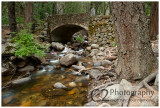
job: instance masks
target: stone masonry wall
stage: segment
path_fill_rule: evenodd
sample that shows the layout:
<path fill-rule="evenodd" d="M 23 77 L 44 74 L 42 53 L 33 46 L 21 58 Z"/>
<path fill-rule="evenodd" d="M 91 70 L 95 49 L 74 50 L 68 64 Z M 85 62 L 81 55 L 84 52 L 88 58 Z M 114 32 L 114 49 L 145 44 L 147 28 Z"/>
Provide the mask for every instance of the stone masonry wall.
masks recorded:
<path fill-rule="evenodd" d="M 95 16 L 97 17 L 93 17 L 90 21 L 89 26 L 89 37 L 88 37 L 90 45 L 91 44 L 98 44 L 100 46 L 106 46 L 108 43 L 108 45 L 112 45 L 114 43 L 115 35 L 113 31 L 113 24 L 111 16 Z"/>
<path fill-rule="evenodd" d="M 113 26 L 112 17 L 110 16 L 97 16 L 95 17 L 94 17 L 90 20 L 88 33 L 89 33 L 88 39 L 89 45 L 90 46 L 86 47 L 86 55 L 93 58 L 91 59 L 94 61 L 104 60 L 106 55 L 109 53 L 109 46 L 111 46 L 115 45 L 115 35 L 113 31 Z"/>

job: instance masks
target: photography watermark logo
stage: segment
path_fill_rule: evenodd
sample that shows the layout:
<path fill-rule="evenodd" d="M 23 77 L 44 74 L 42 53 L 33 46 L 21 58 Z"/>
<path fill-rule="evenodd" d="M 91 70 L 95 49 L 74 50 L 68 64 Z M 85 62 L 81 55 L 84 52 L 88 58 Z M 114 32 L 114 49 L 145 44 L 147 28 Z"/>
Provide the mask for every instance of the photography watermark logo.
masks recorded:
<path fill-rule="evenodd" d="M 108 89 L 110 90 L 105 89 L 99 90 L 100 89 L 96 89 L 92 91 L 91 94 L 91 99 L 94 101 L 107 101 L 105 100 L 109 97 L 122 97 L 126 96 L 131 95 L 141 96 L 142 98 L 147 95 L 149 95 L 153 96 L 154 95 L 154 91 L 147 90 L 147 89 L 142 91 L 130 90 L 126 91 L 126 90 Z M 96 92 L 97 93 L 98 92 L 103 94 L 103 96 L 101 100 L 96 100 L 93 98 Z"/>

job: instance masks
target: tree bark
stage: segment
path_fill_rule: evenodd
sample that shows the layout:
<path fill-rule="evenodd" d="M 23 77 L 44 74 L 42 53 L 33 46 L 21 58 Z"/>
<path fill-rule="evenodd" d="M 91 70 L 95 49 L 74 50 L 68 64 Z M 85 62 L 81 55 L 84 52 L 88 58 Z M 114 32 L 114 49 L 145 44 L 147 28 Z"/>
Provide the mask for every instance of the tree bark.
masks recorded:
<path fill-rule="evenodd" d="M 152 69 L 156 68 L 157 64 L 157 60 L 153 53 L 153 52 L 151 48 L 149 33 L 149 29 L 147 21 L 145 12 L 144 3 L 140 2 L 113 2 L 111 3 L 112 9 L 112 14 L 114 25 L 114 30 L 116 35 L 116 39 L 118 51 L 118 63 L 117 61 L 116 71 L 119 76 L 120 79 L 126 79 L 131 81 L 141 79 L 146 77 L 147 76 L 151 73 Z"/>
<path fill-rule="evenodd" d="M 25 17 L 24 22 L 26 26 L 28 23 L 34 22 L 33 21 L 33 2 L 26 2 L 25 5 L 25 13 L 24 11 Z"/>
<path fill-rule="evenodd" d="M 151 7 L 150 21 L 150 36 L 151 40 L 156 40 L 157 39 L 158 31 L 158 23 L 159 25 L 158 16 L 158 4 L 159 6 L 158 2 L 152 2 Z"/>
<path fill-rule="evenodd" d="M 8 9 L 9 23 L 10 31 L 13 32 L 17 32 L 16 18 L 15 13 L 15 2 L 8 2 Z"/>

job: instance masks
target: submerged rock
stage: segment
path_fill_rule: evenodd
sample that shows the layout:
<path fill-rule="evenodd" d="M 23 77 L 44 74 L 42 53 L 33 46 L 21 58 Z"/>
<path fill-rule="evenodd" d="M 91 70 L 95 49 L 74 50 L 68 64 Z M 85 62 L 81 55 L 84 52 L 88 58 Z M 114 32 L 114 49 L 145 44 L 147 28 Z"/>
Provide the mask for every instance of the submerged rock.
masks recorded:
<path fill-rule="evenodd" d="M 76 87 L 76 83 L 74 82 L 70 82 L 69 85 L 71 87 Z"/>
<path fill-rule="evenodd" d="M 57 50 L 61 51 L 65 48 L 61 43 L 57 42 L 52 42 L 51 44 L 53 48 L 57 49 Z"/>
<path fill-rule="evenodd" d="M 72 54 L 67 54 L 67 55 L 61 58 L 60 60 L 60 64 L 65 66 L 69 66 L 79 61 L 78 60 L 78 59 L 76 55 Z"/>
<path fill-rule="evenodd" d="M 60 88 L 58 89 L 62 88 L 60 89 L 64 88 L 68 88 L 66 86 L 59 82 L 55 83 L 53 86 L 56 88 Z"/>
<path fill-rule="evenodd" d="M 22 84 L 31 80 L 31 77 L 25 77 L 27 78 L 23 78 L 12 81 L 12 83 L 13 85 Z"/>

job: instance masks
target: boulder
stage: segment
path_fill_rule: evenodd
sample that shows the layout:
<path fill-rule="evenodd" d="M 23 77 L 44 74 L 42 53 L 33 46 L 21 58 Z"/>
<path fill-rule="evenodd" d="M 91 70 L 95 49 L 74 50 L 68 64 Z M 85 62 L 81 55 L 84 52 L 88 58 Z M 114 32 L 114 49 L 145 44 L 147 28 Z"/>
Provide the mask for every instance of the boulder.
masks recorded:
<path fill-rule="evenodd" d="M 120 83 L 120 85 L 125 89 L 123 90 L 130 91 L 132 88 L 132 84 L 126 80 L 124 79 L 122 79 Z"/>
<path fill-rule="evenodd" d="M 94 61 L 94 66 L 97 67 L 97 66 L 101 66 L 101 62 L 99 61 L 95 62 Z"/>
<path fill-rule="evenodd" d="M 20 62 L 16 65 L 19 67 L 24 67 L 26 65 L 26 61 L 25 60 Z"/>
<path fill-rule="evenodd" d="M 101 70 L 95 69 L 91 69 L 89 72 L 89 74 L 91 77 L 96 79 L 99 75 L 101 75 L 103 74 L 99 71 Z"/>
<path fill-rule="evenodd" d="M 67 88 L 66 86 L 59 82 L 55 83 L 53 86 L 56 88 L 60 89 Z"/>
<path fill-rule="evenodd" d="M 123 92 L 124 91 L 123 87 L 119 84 L 115 84 L 110 86 L 109 86 L 105 88 L 105 89 L 102 93 L 102 98 L 106 101 L 107 100 L 112 101 L 116 101 L 123 98 L 123 95 L 119 92 Z"/>
<path fill-rule="evenodd" d="M 23 67 L 25 68 L 21 68 L 17 71 L 22 72 L 29 72 L 34 70 L 35 69 L 34 66 L 32 66 L 28 65 L 28 66 Z"/>
<path fill-rule="evenodd" d="M 86 47 L 86 50 L 91 51 L 91 47 Z"/>
<path fill-rule="evenodd" d="M 154 105 L 158 106 L 159 100 L 159 96 L 158 95 L 154 95 L 151 97 L 151 101 L 155 104 Z"/>
<path fill-rule="evenodd" d="M 78 57 L 76 55 L 72 54 L 67 54 L 67 55 L 61 58 L 60 60 L 60 64 L 65 66 L 69 66 L 77 62 L 78 62 Z"/>
<path fill-rule="evenodd" d="M 91 47 L 93 49 L 98 49 L 99 47 L 99 45 L 97 44 L 92 44 Z"/>
<path fill-rule="evenodd" d="M 72 65 L 73 68 L 77 70 L 84 69 L 86 68 L 83 66 Z"/>
<path fill-rule="evenodd" d="M 61 43 L 57 42 L 52 42 L 51 45 L 52 47 L 60 51 L 61 51 L 65 48 Z"/>
<path fill-rule="evenodd" d="M 153 106 L 150 102 L 146 101 L 142 101 L 142 104 L 141 102 L 140 106 L 145 107 Z"/>
<path fill-rule="evenodd" d="M 97 102 L 92 101 L 87 103 L 83 106 L 96 106 Z"/>
<path fill-rule="evenodd" d="M 110 107 L 111 105 L 107 103 L 102 103 L 102 104 L 97 107 Z"/>
<path fill-rule="evenodd" d="M 112 60 L 116 60 L 117 58 L 117 56 L 109 56 L 105 59 L 112 61 Z"/>
<path fill-rule="evenodd" d="M 2 70 L 0 71 L 2 71 L 2 75 L 7 75 L 9 73 L 9 69 L 7 69 L 3 67 L 2 66 Z"/>
<path fill-rule="evenodd" d="M 98 50 L 99 49 L 92 49 L 90 55 L 91 56 L 93 56 L 97 54 Z"/>
<path fill-rule="evenodd" d="M 103 60 L 102 63 L 103 66 L 107 67 L 113 64 L 112 63 L 112 62 L 108 60 Z"/>

